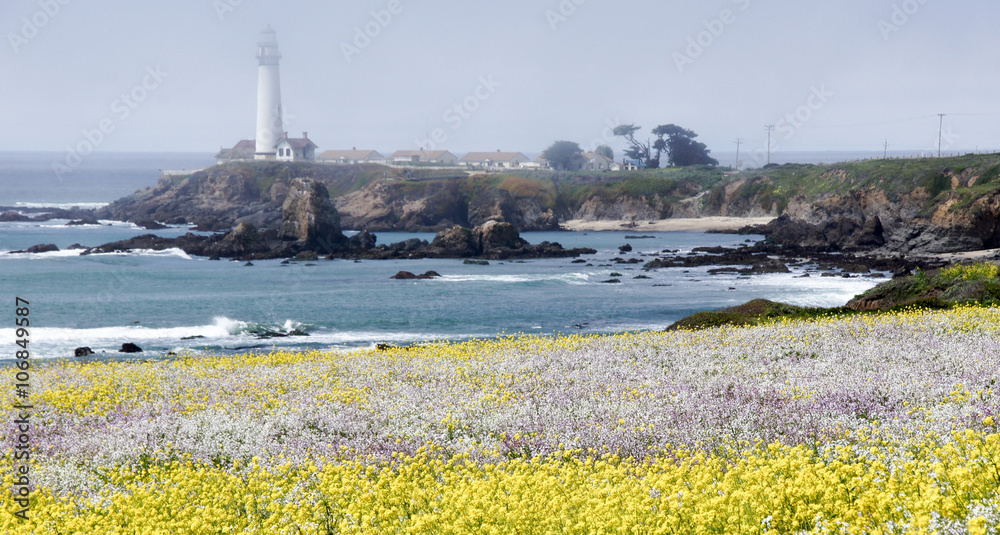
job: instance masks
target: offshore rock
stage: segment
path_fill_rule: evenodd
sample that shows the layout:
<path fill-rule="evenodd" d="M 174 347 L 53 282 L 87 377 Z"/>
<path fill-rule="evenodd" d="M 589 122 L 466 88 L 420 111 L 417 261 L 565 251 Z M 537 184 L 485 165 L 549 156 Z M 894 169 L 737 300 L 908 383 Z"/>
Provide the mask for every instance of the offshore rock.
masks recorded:
<path fill-rule="evenodd" d="M 282 206 L 282 222 L 278 237 L 286 241 L 297 241 L 299 246 L 304 249 L 328 253 L 338 250 L 347 239 L 341 231 L 339 214 L 330 200 L 329 192 L 323 184 L 315 180 L 306 178 L 296 178 L 291 182 L 287 196 Z"/>
<path fill-rule="evenodd" d="M 30 247 L 25 250 L 18 250 L 10 251 L 9 254 L 21 254 L 25 253 L 34 254 L 42 253 L 59 251 L 59 249 L 56 245 L 52 244 L 39 244 Z"/>
<path fill-rule="evenodd" d="M 471 229 L 457 225 L 438 233 L 431 243 L 415 239 L 388 245 L 380 245 L 366 250 L 344 249 L 331 256 L 346 258 L 380 259 L 433 258 L 477 258 L 495 260 L 519 258 L 575 257 L 584 254 L 595 254 L 596 250 L 588 248 L 565 249 L 558 243 L 542 242 L 533 246 L 522 239 L 514 226 L 505 222 L 490 221 L 483 225 Z"/>

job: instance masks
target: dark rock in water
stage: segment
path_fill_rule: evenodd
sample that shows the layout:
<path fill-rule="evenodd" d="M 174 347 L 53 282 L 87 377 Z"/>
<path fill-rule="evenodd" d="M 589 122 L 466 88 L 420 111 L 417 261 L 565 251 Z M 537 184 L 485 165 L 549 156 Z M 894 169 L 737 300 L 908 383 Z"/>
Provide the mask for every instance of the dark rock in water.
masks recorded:
<path fill-rule="evenodd" d="M 644 275 L 638 275 L 632 278 L 636 279 L 651 279 L 651 277 Z"/>
<path fill-rule="evenodd" d="M 347 248 L 351 250 L 359 250 L 364 251 L 372 249 L 376 246 L 377 236 L 367 230 L 363 230 L 347 239 Z"/>
<path fill-rule="evenodd" d="M 441 275 L 434 271 L 428 271 L 422 274 L 418 275 L 412 273 L 407 271 L 401 271 L 396 274 L 390 277 L 390 279 L 403 280 L 412 280 L 429 279 L 439 277 Z"/>
<path fill-rule="evenodd" d="M 613 278 L 611 279 L 601 281 L 601 283 L 611 284 L 620 283 L 622 282 L 620 280 L 616 278 Z"/>
<path fill-rule="evenodd" d="M 465 259 L 463 263 L 463 264 L 470 265 L 489 265 L 489 261 L 485 260 Z"/>
<path fill-rule="evenodd" d="M 66 223 L 65 226 L 72 226 L 95 225 L 101 225 L 97 219 L 91 218 L 83 218 L 85 219 L 73 220 Z"/>
<path fill-rule="evenodd" d="M 588 262 L 584 259 L 575 259 L 570 263 L 574 264 L 578 264 L 584 263 Z"/>
<path fill-rule="evenodd" d="M 627 243 L 625 245 L 621 246 L 618 247 L 620 253 L 624 253 L 631 252 L 633 249 L 631 245 Z"/>
<path fill-rule="evenodd" d="M 526 241 L 520 238 L 518 230 L 511 224 L 494 221 L 488 221 L 483 224 L 472 229 L 473 235 L 478 239 L 478 243 L 480 250 L 485 251 L 508 248 L 513 249 L 527 245 Z"/>
<path fill-rule="evenodd" d="M 621 273 L 617 272 L 611 272 L 609 276 L 614 277 L 621 277 L 622 275 Z"/>
<path fill-rule="evenodd" d="M 85 346 L 83 347 L 77 347 L 74 351 L 74 357 L 80 357 L 87 356 L 95 354 L 90 347 Z"/>
<path fill-rule="evenodd" d="M 871 271 L 869 267 L 861 264 L 849 264 L 842 266 L 842 271 L 847 273 L 862 274 L 867 274 Z"/>
<path fill-rule="evenodd" d="M 431 243 L 431 246 L 447 254 L 459 257 L 477 255 L 481 250 L 479 240 L 474 234 L 472 229 L 459 226 L 454 226 L 437 234 Z"/>
<path fill-rule="evenodd" d="M 78 243 L 74 243 L 66 248 L 66 250 L 81 250 L 86 249 L 85 247 Z"/>
<path fill-rule="evenodd" d="M 282 222 L 278 237 L 283 240 L 296 242 L 304 248 L 326 253 L 330 253 L 340 249 L 347 239 L 342 232 L 339 214 L 330 199 L 329 193 L 325 185 L 318 181 L 306 178 L 296 178 L 291 182 L 287 196 L 282 206 Z"/>
<path fill-rule="evenodd" d="M 52 244 L 39 244 L 22 251 L 12 251 L 12 253 L 29 253 L 34 254 L 52 252 L 59 251 L 59 249 L 56 245 Z"/>
<path fill-rule="evenodd" d="M 0 214 L 0 222 L 23 222 L 30 221 L 32 219 L 15 211 L 7 211 Z"/>
<path fill-rule="evenodd" d="M 317 253 L 313 251 L 302 251 L 296 255 L 291 259 L 294 261 L 315 261 L 319 258 Z"/>
<path fill-rule="evenodd" d="M 244 267 L 254 266 L 254 265 L 251 261 L 247 261 L 244 265 Z"/>
<path fill-rule="evenodd" d="M 126 353 L 138 353 L 144 351 L 140 347 L 133 343 L 123 343 L 121 349 L 117 352 Z"/>
<path fill-rule="evenodd" d="M 36 245 L 28 248 L 28 253 L 49 253 L 60 250 L 52 243 L 47 243 L 42 245 Z"/>
<path fill-rule="evenodd" d="M 271 248 L 266 235 L 260 232 L 253 224 L 242 222 L 235 228 L 220 237 L 211 238 L 200 254 L 221 257 L 246 257 L 256 254 L 269 252 Z"/>
<path fill-rule="evenodd" d="M 194 335 L 192 336 L 182 337 L 181 340 L 188 340 L 203 339 L 206 337 L 202 335 Z"/>
<path fill-rule="evenodd" d="M 510 223 L 493 221 L 489 221 L 472 229 L 456 225 L 438 233 L 430 244 L 414 239 L 388 245 L 383 245 L 364 251 L 344 249 L 333 255 L 337 257 L 379 259 L 457 258 L 476 258 L 494 260 L 501 260 L 517 258 L 541 258 L 570 257 L 597 253 L 594 249 L 585 248 L 575 249 L 564 249 L 560 244 L 544 241 L 536 245 L 528 244 Z"/>
<path fill-rule="evenodd" d="M 786 265 L 781 261 L 776 259 L 766 259 L 766 260 L 753 264 L 752 268 L 740 270 L 740 274 L 754 274 L 777 273 L 790 273 L 790 271 Z"/>
<path fill-rule="evenodd" d="M 142 228 L 149 230 L 159 230 L 163 229 L 168 228 L 167 226 L 157 222 L 153 220 L 141 220 L 139 221 L 135 221 L 134 224 Z"/>
<path fill-rule="evenodd" d="M 649 235 L 627 235 L 623 238 L 628 239 L 651 239 L 655 238 L 655 236 Z"/>

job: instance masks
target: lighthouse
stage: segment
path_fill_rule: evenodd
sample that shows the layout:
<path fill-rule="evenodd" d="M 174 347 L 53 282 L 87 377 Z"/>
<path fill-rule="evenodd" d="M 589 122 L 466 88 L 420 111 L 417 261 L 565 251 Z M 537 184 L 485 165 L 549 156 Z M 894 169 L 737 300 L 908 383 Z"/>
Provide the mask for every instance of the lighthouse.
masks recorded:
<path fill-rule="evenodd" d="M 279 141 L 284 137 L 282 119 L 279 70 L 279 63 L 281 56 L 278 50 L 275 31 L 269 26 L 262 31 L 258 47 L 257 57 L 258 61 L 258 89 L 256 134 L 254 159 L 277 159 L 276 147 Z"/>
<path fill-rule="evenodd" d="M 275 160 L 283 162 L 298 161 L 314 161 L 317 145 L 309 139 L 307 133 L 303 131 L 302 138 L 290 138 L 283 128 L 279 72 L 279 63 L 281 56 L 278 49 L 274 30 L 269 26 L 263 30 L 258 46 L 258 91 L 255 139 L 243 139 L 231 148 L 221 148 L 215 156 L 219 165 L 234 161 L 259 160 Z"/>

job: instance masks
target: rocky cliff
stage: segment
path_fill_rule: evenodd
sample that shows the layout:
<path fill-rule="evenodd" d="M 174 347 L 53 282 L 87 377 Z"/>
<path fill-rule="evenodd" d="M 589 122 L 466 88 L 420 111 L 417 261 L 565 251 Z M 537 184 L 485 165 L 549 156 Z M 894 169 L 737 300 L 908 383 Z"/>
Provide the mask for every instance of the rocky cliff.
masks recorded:
<path fill-rule="evenodd" d="M 510 223 L 521 231 L 557 229 L 561 220 L 654 220 L 675 217 L 725 216 L 748 217 L 785 215 L 779 228 L 746 229 L 767 234 L 773 242 L 832 250 L 875 250 L 879 252 L 926 253 L 954 252 L 1000 247 L 1000 155 L 969 156 L 955 158 L 869 161 L 830 165 L 785 165 L 738 173 L 711 168 L 680 168 L 621 173 L 512 173 L 469 176 L 459 171 L 436 177 L 428 170 L 399 170 L 375 165 L 341 166 L 314 164 L 243 163 L 218 166 L 183 177 L 163 177 L 157 185 L 120 200 L 97 212 L 98 217 L 123 220 L 197 224 L 200 229 L 223 230 L 245 222 L 261 229 L 279 229 L 294 178 L 310 178 L 326 188 L 344 228 L 375 231 L 439 231 L 457 225 L 471 228 L 492 220 Z"/>
<path fill-rule="evenodd" d="M 142 221 L 155 221 L 173 224 L 193 224 L 204 230 L 219 230 L 234 227 L 243 221 L 261 228 L 276 228 L 280 225 L 283 207 L 294 178 L 309 178 L 324 186 L 332 197 L 357 189 L 378 178 L 390 177 L 391 170 L 375 165 L 339 166 L 315 164 L 260 162 L 246 162 L 216 166 L 184 176 L 162 176 L 156 186 L 141 190 L 130 196 L 120 199 L 96 212 L 98 218 L 137 222 Z"/>
<path fill-rule="evenodd" d="M 872 250 L 877 253 L 930 254 L 1000 248 L 1000 162 L 1000 156 L 987 155 L 939 159 L 862 162 L 826 168 L 818 176 L 805 178 L 801 186 L 785 192 L 784 196 L 774 195 L 779 186 L 761 189 L 756 200 L 770 195 L 776 208 L 772 213 L 787 216 L 766 228 L 746 230 L 763 232 L 774 242 L 789 245 L 820 246 L 845 250 Z M 787 187 L 791 184 L 785 179 L 782 185 Z"/>

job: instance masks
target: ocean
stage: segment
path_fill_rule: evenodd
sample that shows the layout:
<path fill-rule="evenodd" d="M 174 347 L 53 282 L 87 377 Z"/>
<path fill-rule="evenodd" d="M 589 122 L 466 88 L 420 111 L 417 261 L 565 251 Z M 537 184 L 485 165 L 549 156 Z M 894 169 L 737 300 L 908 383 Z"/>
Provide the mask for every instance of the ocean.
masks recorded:
<path fill-rule="evenodd" d="M 556 241 L 567 247 L 589 247 L 599 250 L 583 264 L 567 259 L 492 261 L 487 265 L 470 265 L 454 259 L 359 261 L 334 260 L 304 263 L 211 261 L 176 250 L 81 256 L 66 248 L 74 244 L 92 246 L 151 232 L 127 223 L 103 221 L 101 226 L 66 226 L 64 219 L 45 222 L 0 222 L 0 293 L 13 319 L 16 297 L 30 302 L 30 342 L 33 358 L 72 357 L 75 347 L 90 346 L 96 359 L 120 358 L 120 346 L 128 341 L 143 348 L 142 357 L 283 349 L 297 350 L 368 347 L 380 343 L 402 344 L 501 336 L 516 334 L 600 333 L 661 329 L 690 313 L 735 305 L 760 297 L 804 306 L 839 306 L 879 282 L 871 278 L 799 277 L 809 266 L 792 267 L 792 273 L 750 276 L 710 275 L 707 268 L 641 270 L 641 264 L 612 264 L 620 246 L 628 243 L 648 260 L 664 249 L 687 251 L 699 246 L 732 246 L 761 237 L 683 232 L 558 232 L 521 234 L 528 242 Z M 57 177 L 51 166 L 57 153 L 0 153 L 0 207 L 98 206 L 155 183 L 162 169 L 196 169 L 213 164 L 210 154 L 94 154 L 71 172 Z M 406 281 L 389 279 L 398 271 L 421 273 L 432 269 L 442 275 L 439 279 Z M 377 233 L 379 244 L 416 237 L 431 240 L 434 234 Z M 56 244 L 61 251 L 40 254 L 8 253 L 42 243 Z M 155 233 L 169 237 L 189 232 L 186 226 L 175 226 Z M 636 233 L 655 236 L 643 239 L 625 238 Z"/>

